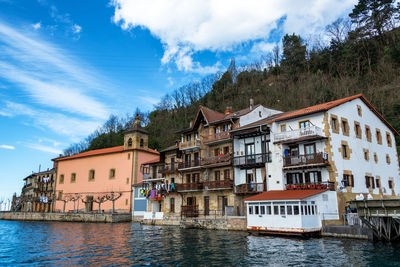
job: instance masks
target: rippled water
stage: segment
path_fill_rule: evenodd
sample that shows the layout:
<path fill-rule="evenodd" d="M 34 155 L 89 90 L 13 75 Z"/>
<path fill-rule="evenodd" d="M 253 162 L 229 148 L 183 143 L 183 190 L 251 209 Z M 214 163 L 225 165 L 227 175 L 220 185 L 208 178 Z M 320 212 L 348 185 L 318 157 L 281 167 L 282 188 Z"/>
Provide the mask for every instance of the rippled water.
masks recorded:
<path fill-rule="evenodd" d="M 74 265 L 78 264 L 111 266 L 126 265 L 183 265 L 256 266 L 274 265 L 295 266 L 301 265 L 334 266 L 400 266 L 400 245 L 396 245 L 381 243 L 373 243 L 366 241 L 333 239 L 327 238 L 305 240 L 273 237 L 260 237 L 250 236 L 242 232 L 184 229 L 173 227 L 146 226 L 135 223 L 107 224 L 77 223 L 47 222 L 24 222 L 0 221 L 0 265 Z"/>

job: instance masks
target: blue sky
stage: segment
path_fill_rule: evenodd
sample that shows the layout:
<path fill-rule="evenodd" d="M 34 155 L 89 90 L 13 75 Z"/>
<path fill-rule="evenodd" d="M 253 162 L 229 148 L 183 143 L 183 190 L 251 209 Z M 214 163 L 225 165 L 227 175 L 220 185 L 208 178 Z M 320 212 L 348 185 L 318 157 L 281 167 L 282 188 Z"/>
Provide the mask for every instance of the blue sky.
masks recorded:
<path fill-rule="evenodd" d="M 285 33 L 298 33 L 307 38 L 322 33 L 325 26 L 341 16 L 347 16 L 354 4 L 354 0 L 332 1 L 311 0 L 303 1 L 207 1 L 167 1 L 155 0 L 141 1 L 113 0 L 80 1 L 74 0 L 64 1 L 46 0 L 30 1 L 0 0 L 0 166 L 2 170 L 0 177 L 0 198 L 10 197 L 14 191 L 20 193 L 24 178 L 41 165 L 42 170 L 52 167 L 51 160 L 70 144 L 81 140 L 102 124 L 111 113 L 121 115 L 132 112 L 138 107 L 142 110 L 151 110 L 163 95 L 188 82 L 199 79 L 205 75 L 226 69 L 232 56 L 239 65 L 254 61 L 269 52 Z"/>

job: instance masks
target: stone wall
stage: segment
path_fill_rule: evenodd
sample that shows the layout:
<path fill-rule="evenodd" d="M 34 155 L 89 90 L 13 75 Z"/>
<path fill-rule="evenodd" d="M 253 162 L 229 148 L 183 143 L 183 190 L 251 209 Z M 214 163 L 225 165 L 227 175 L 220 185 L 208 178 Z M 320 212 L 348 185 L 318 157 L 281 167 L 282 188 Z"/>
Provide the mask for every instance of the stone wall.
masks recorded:
<path fill-rule="evenodd" d="M 373 240 L 373 231 L 370 229 L 366 227 L 354 226 L 347 226 L 349 225 L 343 226 L 324 226 L 321 232 L 321 235 L 325 237 L 332 237 L 347 238 L 362 239 Z"/>
<path fill-rule="evenodd" d="M 107 223 L 128 222 L 132 220 L 131 214 L 129 213 L 110 214 L 84 213 L 51 213 L 29 212 L 0 212 L 0 220 L 8 220 L 31 221 L 56 221 L 79 222 L 98 222 Z"/>

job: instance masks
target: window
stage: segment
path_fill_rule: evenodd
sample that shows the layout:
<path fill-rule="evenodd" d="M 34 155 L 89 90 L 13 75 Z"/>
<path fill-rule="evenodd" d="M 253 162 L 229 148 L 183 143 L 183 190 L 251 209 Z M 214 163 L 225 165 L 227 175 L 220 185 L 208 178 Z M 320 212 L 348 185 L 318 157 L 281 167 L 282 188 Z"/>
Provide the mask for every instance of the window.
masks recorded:
<path fill-rule="evenodd" d="M 255 214 L 258 215 L 259 213 L 259 206 L 255 206 Z"/>
<path fill-rule="evenodd" d="M 386 154 L 386 160 L 387 164 L 390 164 L 391 162 L 389 154 Z"/>
<path fill-rule="evenodd" d="M 214 174 L 215 181 L 220 181 L 220 171 L 215 171 Z"/>
<path fill-rule="evenodd" d="M 132 145 L 132 138 L 129 138 L 128 141 L 128 147 L 131 147 Z"/>
<path fill-rule="evenodd" d="M 364 155 L 364 159 L 367 161 L 369 161 L 369 150 L 367 149 L 363 149 Z"/>
<path fill-rule="evenodd" d="M 377 188 L 381 188 L 380 181 L 380 180 L 381 179 L 377 178 L 376 177 L 375 182 Z"/>
<path fill-rule="evenodd" d="M 336 115 L 332 115 L 331 113 L 331 128 L 333 133 L 339 133 L 339 130 L 338 119 Z"/>
<path fill-rule="evenodd" d="M 173 213 L 175 212 L 175 199 L 174 198 L 170 198 L 170 212 Z"/>
<path fill-rule="evenodd" d="M 367 141 L 371 142 L 372 140 L 371 135 L 371 131 L 369 126 L 367 124 L 365 127 L 365 132 L 367 140 Z"/>
<path fill-rule="evenodd" d="M 354 176 L 351 174 L 343 174 L 343 186 L 348 187 L 346 186 L 354 187 Z"/>
<path fill-rule="evenodd" d="M 263 215 L 265 214 L 265 206 L 260 206 L 260 214 Z"/>
<path fill-rule="evenodd" d="M 300 206 L 296 205 L 294 206 L 293 207 L 293 214 L 295 215 L 299 215 L 299 207 Z"/>
<path fill-rule="evenodd" d="M 348 147 L 346 144 L 342 144 L 342 156 L 344 159 L 348 159 L 349 158 L 349 154 Z"/>
<path fill-rule="evenodd" d="M 89 175 L 88 180 L 90 181 L 94 181 L 95 177 L 95 169 L 94 171 L 93 169 L 89 171 Z"/>
<path fill-rule="evenodd" d="M 319 171 L 313 171 L 305 173 L 305 183 L 321 183 L 322 181 L 321 172 Z"/>
<path fill-rule="evenodd" d="M 389 132 L 386 132 L 386 138 L 388 147 L 392 147 L 392 141 L 391 136 Z"/>
<path fill-rule="evenodd" d="M 274 206 L 274 215 L 279 215 L 279 206 Z"/>
<path fill-rule="evenodd" d="M 378 157 L 375 151 L 374 154 L 374 159 L 375 163 L 378 163 Z"/>
<path fill-rule="evenodd" d="M 62 200 L 63 196 L 63 191 L 59 191 L 58 194 L 58 200 Z"/>
<path fill-rule="evenodd" d="M 393 182 L 394 181 L 390 180 L 388 182 L 389 189 L 393 189 Z"/>
<path fill-rule="evenodd" d="M 365 176 L 365 183 L 367 188 L 371 188 L 373 189 L 375 188 L 374 177 L 370 176 Z"/>
<path fill-rule="evenodd" d="M 286 124 L 281 124 L 280 127 L 280 132 L 286 132 Z"/>
<path fill-rule="evenodd" d="M 225 169 L 224 172 L 224 180 L 229 180 L 230 178 L 230 170 L 229 169 Z"/>
<path fill-rule="evenodd" d="M 266 209 L 266 213 L 267 215 L 271 215 L 272 209 L 271 211 L 271 206 L 267 206 Z"/>
<path fill-rule="evenodd" d="M 214 149 L 214 156 L 216 156 L 216 157 L 220 155 L 220 150 L 221 149 L 218 148 Z"/>
<path fill-rule="evenodd" d="M 248 210 L 249 212 L 249 214 L 253 214 L 253 206 L 249 206 Z"/>
<path fill-rule="evenodd" d="M 109 174 L 109 179 L 114 179 L 115 177 L 115 169 L 110 169 Z"/>
<path fill-rule="evenodd" d="M 378 144 L 382 144 L 382 138 L 381 133 L 379 129 L 376 129 L 376 139 Z"/>
<path fill-rule="evenodd" d="M 59 184 L 63 184 L 64 182 L 64 174 L 61 174 L 59 177 Z"/>
<path fill-rule="evenodd" d="M 313 204 L 311 207 L 311 214 L 314 215 L 315 215 L 315 211 L 314 206 Z"/>
<path fill-rule="evenodd" d="M 195 140 L 199 140 L 198 132 L 195 132 Z"/>
<path fill-rule="evenodd" d="M 144 145 L 144 140 L 142 139 L 140 139 L 140 147 L 142 148 Z"/>
<path fill-rule="evenodd" d="M 354 122 L 354 127 L 356 138 L 362 139 L 360 138 L 362 138 L 362 134 L 361 127 L 359 122 Z"/>
<path fill-rule="evenodd" d="M 349 128 L 347 119 L 343 118 L 341 118 L 341 124 L 342 130 L 342 134 L 346 136 L 349 136 Z"/>
<path fill-rule="evenodd" d="M 299 128 L 302 129 L 309 128 L 310 126 L 310 121 L 308 120 L 304 120 L 306 121 L 300 121 L 299 124 Z"/>
<path fill-rule="evenodd" d="M 190 134 L 186 136 L 186 141 L 189 142 L 191 141 L 191 135 Z"/>
<path fill-rule="evenodd" d="M 229 146 L 225 146 L 227 147 L 224 147 L 224 154 L 227 155 L 229 154 Z"/>
<path fill-rule="evenodd" d="M 311 159 L 311 154 L 313 157 L 316 151 L 316 147 L 315 143 L 311 143 L 313 144 L 305 144 L 304 147 L 305 155 L 310 155 L 306 158 L 308 159 Z"/>
<path fill-rule="evenodd" d="M 285 215 L 286 214 L 285 210 L 285 206 L 283 205 L 281 206 L 280 207 L 280 213 L 281 215 Z"/>
<path fill-rule="evenodd" d="M 76 179 L 76 173 L 71 173 L 71 177 L 70 181 L 71 183 L 75 183 Z"/>
<path fill-rule="evenodd" d="M 296 184 L 303 183 L 303 174 L 301 173 L 287 173 L 287 184 Z"/>
<path fill-rule="evenodd" d="M 360 117 L 362 117 L 362 110 L 361 106 L 357 105 L 357 112 Z"/>
<path fill-rule="evenodd" d="M 287 206 L 287 215 L 292 215 L 292 206 Z"/>
<path fill-rule="evenodd" d="M 126 178 L 126 184 L 129 184 L 129 178 Z"/>

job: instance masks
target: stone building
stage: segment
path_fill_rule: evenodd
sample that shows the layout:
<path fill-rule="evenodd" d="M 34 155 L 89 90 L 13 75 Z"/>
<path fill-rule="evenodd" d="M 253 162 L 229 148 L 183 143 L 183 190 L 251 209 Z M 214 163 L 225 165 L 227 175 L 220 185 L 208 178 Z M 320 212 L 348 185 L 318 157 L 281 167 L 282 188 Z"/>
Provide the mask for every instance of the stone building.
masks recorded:
<path fill-rule="evenodd" d="M 34 174 L 34 183 L 33 188 L 34 194 L 33 211 L 40 212 L 51 212 L 54 210 L 55 196 L 55 188 L 56 172 L 54 168 L 46 171 L 40 172 Z"/>

